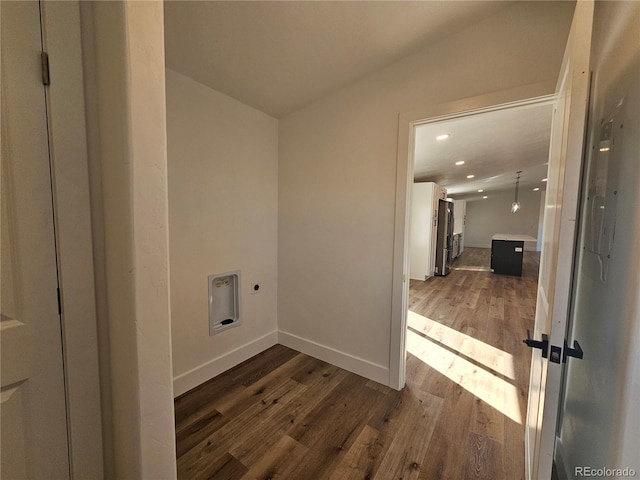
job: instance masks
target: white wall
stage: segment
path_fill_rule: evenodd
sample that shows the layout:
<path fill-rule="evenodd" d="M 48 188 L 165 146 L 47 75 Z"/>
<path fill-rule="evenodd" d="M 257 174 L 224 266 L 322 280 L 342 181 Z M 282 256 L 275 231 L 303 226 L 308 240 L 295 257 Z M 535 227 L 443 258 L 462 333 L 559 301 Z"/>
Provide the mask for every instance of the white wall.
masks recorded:
<path fill-rule="evenodd" d="M 640 172 L 640 48 L 638 33 L 640 21 L 640 2 L 597 2 L 595 8 L 592 59 L 593 76 L 588 147 L 589 157 L 596 155 L 599 142 L 601 119 L 607 121 L 613 117 L 613 148 L 609 154 L 607 210 L 612 204 L 611 188 L 616 191 L 615 234 L 610 248 L 600 260 L 582 245 L 589 245 L 590 233 L 581 226 L 581 241 L 579 245 L 579 271 L 574 309 L 573 329 L 570 338 L 579 341 L 584 351 L 584 360 L 570 359 L 568 365 L 560 441 L 569 479 L 574 477 L 575 466 L 619 468 L 629 467 L 640 473 L 640 416 L 638 409 L 640 390 L 640 253 L 640 191 L 638 187 Z M 601 280 L 601 261 L 607 268 L 607 279 Z"/>
<path fill-rule="evenodd" d="M 515 214 L 511 213 L 511 205 L 514 199 L 514 191 L 489 192 L 486 199 L 471 201 L 467 202 L 465 237 L 465 247 L 472 247 L 491 248 L 491 237 L 497 233 L 503 233 L 529 235 L 536 239 L 538 236 L 540 211 L 541 205 L 540 199 L 542 192 L 522 188 L 519 193 L 519 200 L 522 208 Z M 536 243 L 526 241 L 524 250 L 536 250 Z"/>
<path fill-rule="evenodd" d="M 398 145 L 398 115 L 415 109 L 540 82 L 549 82 L 549 94 L 554 90 L 574 5 L 564 2 L 538 3 L 520 3 L 384 69 L 281 120 L 280 125 L 278 316 L 280 339 L 304 351 L 312 351 L 337 364 L 384 383 L 389 381 L 393 249 L 396 181 L 396 156 Z"/>
<path fill-rule="evenodd" d="M 167 115 L 172 336 L 175 396 L 182 393 L 276 343 L 277 297 L 277 214 L 278 135 L 277 120 L 167 68 Z M 242 324 L 209 337 L 207 275 L 241 269 L 240 313 Z M 262 288 L 259 294 L 250 294 L 250 282 L 259 283 Z"/>
<path fill-rule="evenodd" d="M 162 4 L 153 2 L 96 2 L 83 5 L 83 38 L 85 53 L 89 155 L 91 174 L 92 221 L 100 224 L 94 227 L 97 298 L 100 327 L 101 363 L 108 362 L 109 368 L 101 367 L 101 374 L 109 376 L 104 382 L 109 388 L 102 395 L 109 396 L 105 422 L 109 427 L 106 437 L 105 478 L 148 478 L 171 479 L 176 477 L 174 416 L 172 380 L 169 292 L 166 127 Z"/>

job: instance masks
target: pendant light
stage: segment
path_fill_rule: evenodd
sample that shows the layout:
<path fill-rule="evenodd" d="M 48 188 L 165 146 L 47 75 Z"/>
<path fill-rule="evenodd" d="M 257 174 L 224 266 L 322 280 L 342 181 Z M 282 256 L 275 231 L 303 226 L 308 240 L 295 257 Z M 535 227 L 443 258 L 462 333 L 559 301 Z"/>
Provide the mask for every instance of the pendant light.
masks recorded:
<path fill-rule="evenodd" d="M 511 209 L 511 213 L 516 213 L 520 208 L 520 203 L 518 200 L 519 186 L 520 174 L 523 172 L 518 170 L 517 175 L 515 191 L 515 198 L 513 203 L 512 204 Z"/>

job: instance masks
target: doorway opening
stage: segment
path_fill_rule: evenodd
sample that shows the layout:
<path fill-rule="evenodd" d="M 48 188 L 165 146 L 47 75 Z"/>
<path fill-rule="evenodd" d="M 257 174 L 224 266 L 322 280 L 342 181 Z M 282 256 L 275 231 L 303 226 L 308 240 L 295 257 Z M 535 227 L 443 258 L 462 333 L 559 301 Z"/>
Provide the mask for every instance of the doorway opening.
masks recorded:
<path fill-rule="evenodd" d="M 545 184 L 554 96 L 544 96 L 415 120 L 405 119 L 407 144 L 406 159 L 403 270 L 408 277 L 402 284 L 401 361 L 406 362 L 399 373 L 400 387 L 415 383 L 411 376 L 418 363 L 426 365 L 431 378 L 423 387 L 444 398 L 453 424 L 462 411 L 466 419 L 465 425 L 440 432 L 451 437 L 448 443 L 480 442 L 502 458 L 523 457 L 524 429 L 528 391 L 530 351 L 522 346 L 522 339 L 534 325 Z M 518 234 L 530 237 L 524 248 L 522 276 L 501 275 L 491 270 L 491 243 L 494 234 Z M 438 237 L 438 210 L 431 207 L 438 201 L 454 203 L 452 239 L 439 245 L 426 234 L 416 241 L 416 229 L 433 230 L 433 235 Z M 517 171 L 522 171 L 520 198 L 523 209 L 514 214 L 510 210 L 513 199 Z M 439 258 L 450 256 L 448 275 L 435 262 L 435 248 L 446 250 Z M 431 206 L 417 205 L 425 198 L 416 192 L 433 183 Z M 524 457 L 516 462 L 495 462 L 503 468 L 524 471 Z M 428 213 L 421 219 L 415 214 L 422 207 Z"/>

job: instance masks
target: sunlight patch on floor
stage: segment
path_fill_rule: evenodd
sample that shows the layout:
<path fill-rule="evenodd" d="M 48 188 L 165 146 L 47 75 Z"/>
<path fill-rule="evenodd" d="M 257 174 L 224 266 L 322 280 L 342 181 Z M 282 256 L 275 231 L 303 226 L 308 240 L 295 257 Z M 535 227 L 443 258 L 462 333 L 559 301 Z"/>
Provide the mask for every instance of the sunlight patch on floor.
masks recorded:
<path fill-rule="evenodd" d="M 485 271 L 489 272 L 492 270 L 490 269 L 491 268 L 478 266 L 479 267 L 469 266 L 466 266 L 462 267 L 451 267 L 451 270 L 470 271 L 476 271 L 480 272 Z"/>
<path fill-rule="evenodd" d="M 438 344 L 424 338 L 408 328 L 406 341 L 407 351 L 475 396 L 517 423 L 522 425 L 522 416 L 516 387 L 499 377 L 459 356 Z"/>
<path fill-rule="evenodd" d="M 409 327 L 426 336 L 456 351 L 498 373 L 510 379 L 515 380 L 515 369 L 513 357 L 511 354 L 451 328 L 441 324 L 427 317 L 423 316 L 408 310 L 407 322 Z"/>

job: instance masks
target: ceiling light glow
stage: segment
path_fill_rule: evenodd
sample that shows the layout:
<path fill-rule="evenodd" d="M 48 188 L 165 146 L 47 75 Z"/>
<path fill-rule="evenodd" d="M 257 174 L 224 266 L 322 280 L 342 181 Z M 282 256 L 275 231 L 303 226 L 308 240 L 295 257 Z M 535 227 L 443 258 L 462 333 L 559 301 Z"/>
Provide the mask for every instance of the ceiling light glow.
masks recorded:
<path fill-rule="evenodd" d="M 483 189 L 479 189 L 478 191 L 477 189 L 478 193 L 482 193 L 484 190 Z"/>
<path fill-rule="evenodd" d="M 547 182 L 548 179 L 546 178 L 544 178 L 540 181 L 545 182 Z"/>
<path fill-rule="evenodd" d="M 466 162 L 464 161 L 459 161 L 455 162 L 455 165 L 462 165 Z"/>
<path fill-rule="evenodd" d="M 441 134 L 436 137 L 436 140 L 440 141 L 448 139 L 450 135 L 446 133 L 445 134 Z"/>
<path fill-rule="evenodd" d="M 532 190 L 534 191 L 539 191 L 540 189 L 541 188 L 537 187 Z"/>
<path fill-rule="evenodd" d="M 486 199 L 488 198 L 488 196 L 484 196 L 481 198 Z"/>
<path fill-rule="evenodd" d="M 466 177 L 467 179 L 471 179 L 474 178 L 474 175 L 470 174 L 472 175 L 467 175 Z"/>

